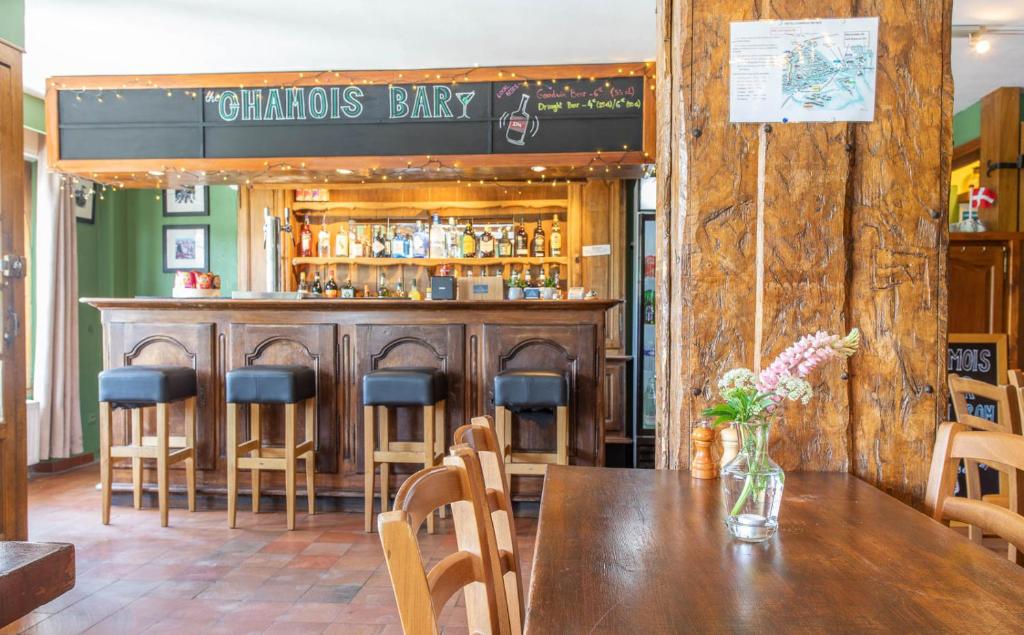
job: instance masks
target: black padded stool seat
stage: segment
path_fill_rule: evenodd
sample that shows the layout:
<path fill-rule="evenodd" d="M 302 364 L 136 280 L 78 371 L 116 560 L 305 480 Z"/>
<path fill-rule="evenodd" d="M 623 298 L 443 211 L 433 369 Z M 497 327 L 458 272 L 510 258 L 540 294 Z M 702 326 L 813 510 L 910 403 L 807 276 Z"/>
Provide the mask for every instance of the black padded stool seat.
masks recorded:
<path fill-rule="evenodd" d="M 99 375 L 99 401 L 110 403 L 117 407 L 135 407 L 160 403 L 168 403 L 195 396 L 197 392 L 196 374 L 194 369 L 186 367 L 162 366 L 126 366 L 102 371 Z"/>
<path fill-rule="evenodd" d="M 314 369 L 303 366 L 275 365 L 259 365 L 239 368 L 228 371 L 226 375 L 226 402 L 231 403 L 268 404 L 294 404 L 314 397 L 316 393 L 316 375 Z"/>
<path fill-rule="evenodd" d="M 442 371 L 432 368 L 389 368 L 373 371 L 363 376 L 363 401 L 365 406 L 425 406 L 432 405 L 445 399 L 447 391 L 446 376 Z"/>
<path fill-rule="evenodd" d="M 558 372 L 530 370 L 510 370 L 499 373 L 494 380 L 494 404 L 515 410 L 524 409 L 545 409 L 566 406 L 568 402 L 568 384 L 563 374 Z"/>

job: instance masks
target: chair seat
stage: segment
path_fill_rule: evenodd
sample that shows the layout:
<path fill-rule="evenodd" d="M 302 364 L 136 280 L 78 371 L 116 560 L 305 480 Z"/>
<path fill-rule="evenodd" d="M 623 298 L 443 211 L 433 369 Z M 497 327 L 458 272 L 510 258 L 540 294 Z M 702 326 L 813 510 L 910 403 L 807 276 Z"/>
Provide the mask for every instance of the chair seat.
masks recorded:
<path fill-rule="evenodd" d="M 510 370 L 499 373 L 494 379 L 494 405 L 514 409 L 534 409 L 559 407 L 568 405 L 568 386 L 565 376 L 560 372 L 532 370 Z"/>
<path fill-rule="evenodd" d="M 370 372 L 363 376 L 363 405 L 396 406 L 425 406 L 434 404 L 446 398 L 447 389 L 446 378 L 442 371 L 432 368 L 388 368 Z"/>
<path fill-rule="evenodd" d="M 197 395 L 197 383 L 195 370 L 187 367 L 159 366 L 126 366 L 102 371 L 99 375 L 99 401 L 111 403 L 119 407 L 133 407 L 172 402 Z"/>
<path fill-rule="evenodd" d="M 305 366 L 261 365 L 233 369 L 226 374 L 226 399 L 228 403 L 285 404 L 297 403 L 316 396 L 316 375 L 313 369 Z"/>

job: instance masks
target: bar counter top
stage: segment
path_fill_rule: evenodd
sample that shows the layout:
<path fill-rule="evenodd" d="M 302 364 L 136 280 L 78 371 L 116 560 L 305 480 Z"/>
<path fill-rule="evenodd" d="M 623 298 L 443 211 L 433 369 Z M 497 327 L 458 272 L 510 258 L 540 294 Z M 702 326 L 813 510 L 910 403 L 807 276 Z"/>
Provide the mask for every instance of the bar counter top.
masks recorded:
<path fill-rule="evenodd" d="M 328 299 L 324 298 L 292 299 L 180 298 L 147 296 L 143 297 L 105 298 L 81 298 L 81 302 L 100 309 L 119 308 L 210 309 L 247 309 L 358 310 L 495 310 L 541 310 L 545 309 L 568 310 L 608 309 L 623 302 L 617 299 L 553 300 L 426 300 L 417 301 L 399 298 L 388 299 L 380 298 Z"/>
<path fill-rule="evenodd" d="M 606 410 L 605 360 L 607 323 L 620 300 L 415 301 L 399 299 L 265 299 L 139 297 L 133 298 L 84 298 L 80 301 L 100 310 L 103 333 L 104 368 L 152 364 L 194 367 L 198 377 L 196 451 L 199 491 L 217 495 L 225 490 L 225 375 L 234 368 L 270 364 L 294 364 L 313 368 L 317 376 L 316 463 L 318 496 L 360 497 L 363 486 L 363 431 L 362 376 L 379 368 L 426 367 L 441 370 L 447 379 L 445 444 L 450 444 L 454 430 L 477 415 L 494 414 L 494 376 L 506 370 L 524 369 L 562 372 L 569 383 L 569 462 L 578 465 L 603 465 Z M 513 443 L 517 451 L 551 451 L 556 444 L 552 412 L 531 412 L 518 414 L 513 424 Z M 419 411 L 398 407 L 390 418 L 393 441 L 415 441 L 422 437 Z M 281 412 L 275 406 L 260 409 L 264 439 L 273 444 L 282 440 Z M 538 477 L 515 477 L 512 489 L 520 499 L 537 497 L 542 482 Z M 120 444 L 130 427 L 122 410 L 117 412 L 112 436 Z M 171 404 L 172 435 L 183 432 L 184 406 Z M 115 482 L 127 485 L 131 480 L 130 468 L 116 467 Z M 266 474 L 268 491 L 283 490 L 280 475 Z M 175 469 L 171 483 L 184 481 Z M 397 469 L 411 473 L 416 466 L 401 466 Z"/>

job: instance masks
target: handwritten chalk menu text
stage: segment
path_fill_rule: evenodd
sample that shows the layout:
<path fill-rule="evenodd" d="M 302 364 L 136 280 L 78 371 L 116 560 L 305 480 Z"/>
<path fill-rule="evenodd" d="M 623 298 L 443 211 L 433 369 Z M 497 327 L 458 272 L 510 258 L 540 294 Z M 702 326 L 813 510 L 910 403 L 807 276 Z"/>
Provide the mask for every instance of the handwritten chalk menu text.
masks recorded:
<path fill-rule="evenodd" d="M 1004 384 L 1008 381 L 1006 367 L 1006 334 L 950 334 L 948 338 L 947 351 L 947 372 L 992 384 Z M 993 422 L 998 421 L 997 403 L 991 400 L 974 394 L 967 394 L 966 399 L 967 410 L 971 414 Z M 995 493 L 999 491 L 998 473 L 983 465 L 980 470 L 981 489 L 984 494 Z M 961 464 L 958 482 L 958 492 L 966 492 L 966 483 L 963 463 Z M 956 418 L 951 397 L 947 403 L 947 420 L 955 422 Z"/>
<path fill-rule="evenodd" d="M 160 89 L 121 90 L 113 100 L 109 90 L 57 91 L 61 159 L 216 158 L 331 156 L 368 156 L 584 152 L 642 150 L 644 83 L 642 76 L 564 80 L 461 83 L 453 84 L 278 86 L 164 90 Z"/>

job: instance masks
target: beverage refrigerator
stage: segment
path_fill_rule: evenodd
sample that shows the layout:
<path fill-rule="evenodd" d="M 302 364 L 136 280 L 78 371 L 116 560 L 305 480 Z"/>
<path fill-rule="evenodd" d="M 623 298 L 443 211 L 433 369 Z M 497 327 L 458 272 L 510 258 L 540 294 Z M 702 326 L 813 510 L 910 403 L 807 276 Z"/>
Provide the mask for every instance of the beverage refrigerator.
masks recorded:
<path fill-rule="evenodd" d="M 632 269 L 633 309 L 632 353 L 634 357 L 634 399 L 635 409 L 633 437 L 634 466 L 640 468 L 654 468 L 655 404 L 655 301 L 656 245 L 655 177 L 646 177 L 640 180 L 638 202 L 634 216 L 632 234 L 634 242 Z"/>

